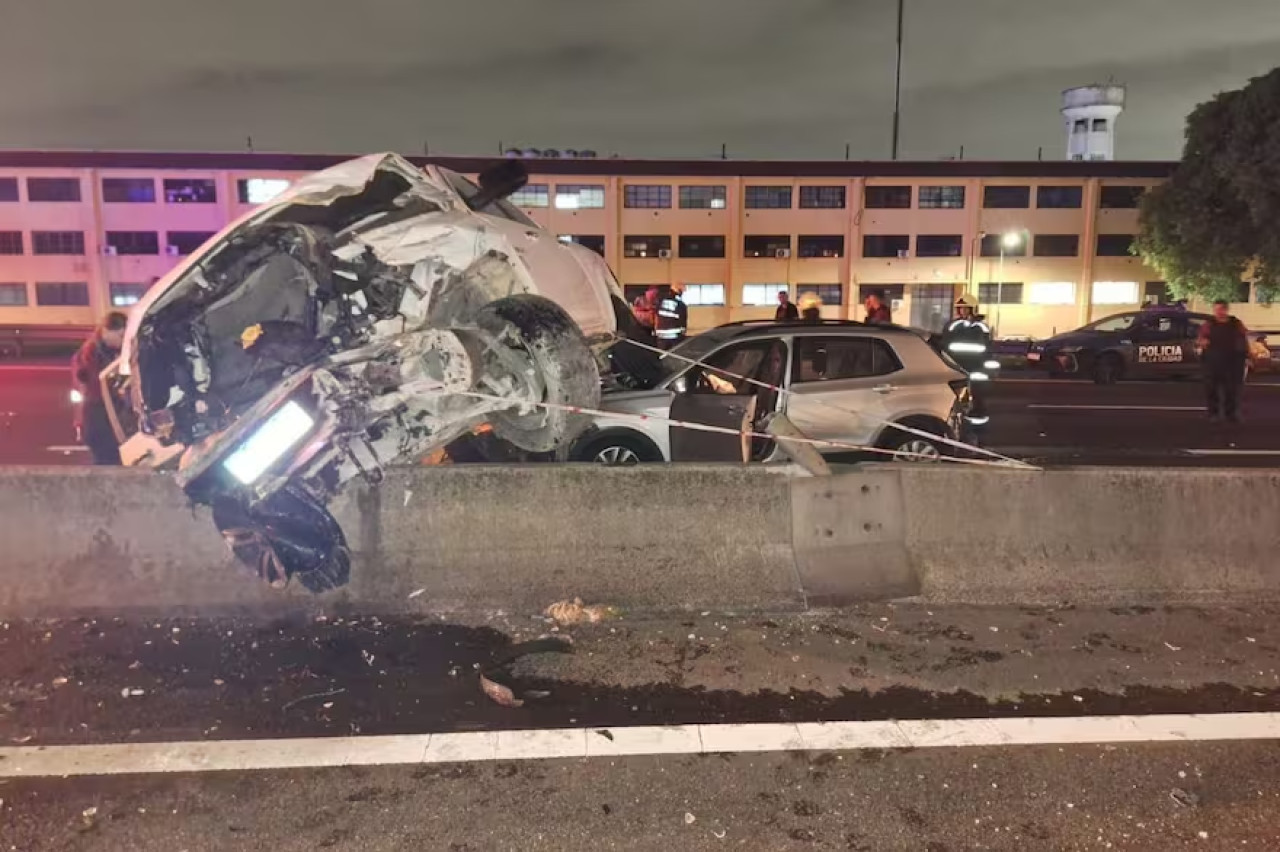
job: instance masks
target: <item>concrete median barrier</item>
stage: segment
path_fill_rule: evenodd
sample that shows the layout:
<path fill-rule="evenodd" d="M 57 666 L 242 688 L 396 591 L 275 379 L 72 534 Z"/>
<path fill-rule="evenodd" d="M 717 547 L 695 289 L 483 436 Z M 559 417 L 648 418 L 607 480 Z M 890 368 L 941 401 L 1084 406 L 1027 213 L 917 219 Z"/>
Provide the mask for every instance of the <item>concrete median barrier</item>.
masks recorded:
<path fill-rule="evenodd" d="M 268 589 L 232 562 L 205 509 L 191 507 L 169 478 L 131 470 L 0 469 L 0 618 L 134 611 L 212 612 L 341 609 L 353 612 L 539 610 L 551 601 L 573 596 L 632 609 L 788 609 L 913 596 L 935 601 L 986 603 L 1217 601 L 1280 599 L 1280 572 L 1271 570 L 1275 518 L 1280 516 L 1280 473 L 1261 471 L 1083 469 L 1030 472 L 971 467 L 876 466 L 827 478 L 742 466 L 599 467 L 534 465 L 513 467 L 465 466 L 395 470 L 379 488 L 355 487 L 333 506 L 355 553 L 351 586 L 326 596 Z"/>

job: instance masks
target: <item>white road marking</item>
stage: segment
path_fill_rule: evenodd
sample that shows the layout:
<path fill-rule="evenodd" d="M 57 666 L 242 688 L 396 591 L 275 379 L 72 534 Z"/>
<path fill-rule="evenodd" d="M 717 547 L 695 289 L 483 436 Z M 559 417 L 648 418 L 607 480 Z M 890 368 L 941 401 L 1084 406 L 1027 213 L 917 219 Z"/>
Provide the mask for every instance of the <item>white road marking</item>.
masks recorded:
<path fill-rule="evenodd" d="M 87 452 L 89 448 L 83 445 L 54 445 L 45 447 L 46 451 L 53 452 L 67 453 L 76 452 Z"/>
<path fill-rule="evenodd" d="M 1190 455 L 1203 456 L 1271 456 L 1280 455 L 1280 449 L 1187 449 L 1182 451 Z"/>
<path fill-rule="evenodd" d="M 0 777 L 26 777 L 267 770 L 302 768 L 514 760 L 567 759 L 618 756 L 902 748 L 977 747 L 1127 743 L 1280 740 L 1280 712 L 1174 715 L 826 722 L 548 729 L 379 736 L 57 746 L 0 747 Z"/>
<path fill-rule="evenodd" d="M 68 357 L 67 363 L 62 365 L 54 364 L 0 364 L 0 372 L 51 372 L 55 371 L 65 373 L 70 375 L 70 357 Z"/>
<path fill-rule="evenodd" d="M 1169 406 L 1147 405 L 1110 405 L 1088 404 L 1030 404 L 1025 407 L 1032 409 L 1053 410 L 1087 410 L 1110 411 L 1167 411 L 1190 412 L 1204 412 L 1204 406 Z"/>

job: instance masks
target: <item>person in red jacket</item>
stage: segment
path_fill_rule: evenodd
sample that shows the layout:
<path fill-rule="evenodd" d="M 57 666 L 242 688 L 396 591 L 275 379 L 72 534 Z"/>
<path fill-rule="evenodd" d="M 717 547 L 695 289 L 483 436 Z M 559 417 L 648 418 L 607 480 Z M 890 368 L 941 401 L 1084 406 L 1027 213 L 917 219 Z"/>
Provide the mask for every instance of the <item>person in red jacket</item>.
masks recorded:
<path fill-rule="evenodd" d="M 85 341 L 72 359 L 72 377 L 73 397 L 78 393 L 80 402 L 77 408 L 77 432 L 89 450 L 95 465 L 118 465 L 122 464 L 116 437 L 107 412 L 108 401 L 104 399 L 99 376 L 102 370 L 118 357 L 127 323 L 127 317 L 123 312 L 114 311 L 107 314 L 92 336 Z"/>

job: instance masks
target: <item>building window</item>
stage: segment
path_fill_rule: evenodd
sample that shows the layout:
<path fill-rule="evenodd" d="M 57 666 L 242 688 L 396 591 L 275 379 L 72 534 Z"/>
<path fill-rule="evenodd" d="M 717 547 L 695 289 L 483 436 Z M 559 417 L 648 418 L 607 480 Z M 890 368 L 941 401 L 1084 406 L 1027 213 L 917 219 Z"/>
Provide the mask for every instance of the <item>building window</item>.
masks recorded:
<path fill-rule="evenodd" d="M 109 294 L 111 306 L 116 308 L 129 307 L 138 303 L 148 290 L 149 285 L 144 283 L 109 283 Z"/>
<path fill-rule="evenodd" d="M 724 236 L 706 235 L 691 235 L 689 236 L 680 236 L 678 242 L 679 256 L 683 258 L 725 258 L 725 240 Z"/>
<path fill-rule="evenodd" d="M 790 235 L 751 235 L 744 237 L 744 251 L 743 256 L 747 258 L 768 258 L 785 257 L 789 255 L 791 247 Z"/>
<path fill-rule="evenodd" d="M 1165 305 L 1172 304 L 1176 301 L 1168 286 L 1167 282 L 1163 281 L 1144 282 L 1142 303 L 1150 305 Z"/>
<path fill-rule="evenodd" d="M 20 255 L 24 254 L 24 243 L 22 231 L 0 231 L 0 255 Z"/>
<path fill-rule="evenodd" d="M 1137 282 L 1110 281 L 1094 281 L 1092 287 L 1091 302 L 1096 305 L 1133 305 L 1139 302 L 1139 288 Z"/>
<path fill-rule="evenodd" d="M 1132 247 L 1135 236 L 1130 234 L 1101 234 L 1097 235 L 1096 254 L 1101 257 L 1125 257 L 1132 256 Z"/>
<path fill-rule="evenodd" d="M 1074 121 L 1073 128 L 1073 133 L 1086 133 L 1088 130 L 1088 119 L 1078 119 Z"/>
<path fill-rule="evenodd" d="M 670 236 L 662 235 L 636 235 L 624 237 L 624 248 L 623 257 L 628 258 L 649 258 L 670 257 L 672 241 Z"/>
<path fill-rule="evenodd" d="M 580 245 L 591 250 L 603 257 L 605 254 L 605 237 L 602 235 L 560 235 L 559 240 L 564 243 L 575 244 Z"/>
<path fill-rule="evenodd" d="M 774 306 L 778 304 L 778 293 L 789 293 L 789 286 L 784 283 L 748 283 L 743 285 L 742 302 L 743 306 Z"/>
<path fill-rule="evenodd" d="M 895 301 L 903 301 L 905 292 L 905 284 L 865 284 L 859 286 L 859 303 L 863 303 L 872 294 L 881 295 L 886 304 L 890 304 Z"/>
<path fill-rule="evenodd" d="M 844 256 L 845 238 L 841 235 L 800 235 L 798 239 L 798 256 L 802 258 L 839 258 Z"/>
<path fill-rule="evenodd" d="M 262 204 L 273 200 L 290 186 L 290 181 L 282 178 L 247 178 L 237 180 L 238 200 L 243 204 Z"/>
<path fill-rule="evenodd" d="M 721 283 L 687 283 L 682 297 L 686 304 L 692 307 L 697 306 L 701 307 L 722 306 L 726 305 L 725 296 L 725 286 Z"/>
<path fill-rule="evenodd" d="M 527 184 L 509 195 L 506 200 L 511 204 L 519 208 L 546 208 L 550 205 L 549 184 Z"/>
<path fill-rule="evenodd" d="M 569 184 L 556 184 L 555 209 L 601 209 L 605 207 L 605 189 L 603 185 Z"/>
<path fill-rule="evenodd" d="M 965 205 L 965 186 L 920 186 L 918 205 L 920 209 L 962 209 Z"/>
<path fill-rule="evenodd" d="M 683 209 L 725 209 L 727 205 L 727 190 L 725 186 L 679 186 L 679 206 Z"/>
<path fill-rule="evenodd" d="M 1025 257 L 1027 250 L 1027 239 L 1019 239 L 1015 245 L 1006 245 L 1003 234 L 986 234 L 981 239 L 980 254 L 984 257 L 1000 257 L 1003 251 L 1003 257 Z"/>
<path fill-rule="evenodd" d="M 626 185 L 624 189 L 624 204 L 626 208 L 660 209 L 670 208 L 672 201 L 672 191 L 670 185 Z"/>
<path fill-rule="evenodd" d="M 1028 301 L 1031 304 L 1044 305 L 1071 305 L 1075 303 L 1075 282 L 1032 282 L 1030 289 Z"/>
<path fill-rule="evenodd" d="M 983 207 L 989 209 L 1017 209 L 1030 208 L 1030 186 L 985 186 L 984 190 Z"/>
<path fill-rule="evenodd" d="M 79 231 L 32 231 L 33 255 L 85 255 L 84 233 Z"/>
<path fill-rule="evenodd" d="M 1234 293 L 1230 294 L 1228 301 L 1235 304 L 1244 304 L 1250 302 L 1251 292 L 1251 282 L 1246 281 L 1237 282 Z"/>
<path fill-rule="evenodd" d="M 1037 208 L 1075 209 L 1082 207 L 1083 188 L 1079 186 L 1038 186 L 1037 191 Z"/>
<path fill-rule="evenodd" d="M 792 188 L 788 186 L 745 186 L 744 200 L 745 207 L 749 209 L 790 209 L 792 205 Z"/>
<path fill-rule="evenodd" d="M 1139 206 L 1142 195 L 1145 191 L 1145 187 L 1139 186 L 1103 186 L 1100 190 L 1100 207 L 1104 209 L 1135 209 Z"/>
<path fill-rule="evenodd" d="M 1039 234 L 1034 237 L 1033 250 L 1034 255 L 1038 257 L 1076 257 L 1079 252 L 1079 235 L 1072 235 Z"/>
<path fill-rule="evenodd" d="M 864 204 L 867 209 L 910 209 L 912 201 L 912 188 L 908 186 L 866 186 L 864 190 Z"/>
<path fill-rule="evenodd" d="M 844 209 L 846 205 L 846 186 L 801 186 L 799 197 L 799 206 L 803 209 Z"/>
<path fill-rule="evenodd" d="M 166 236 L 167 249 L 166 253 L 184 256 L 192 254 L 203 244 L 214 236 L 214 232 L 194 231 L 169 231 Z"/>
<path fill-rule="evenodd" d="M 107 231 L 105 235 L 105 244 L 108 249 L 119 255 L 154 255 L 159 254 L 159 236 L 158 232 L 142 231 Z"/>
<path fill-rule="evenodd" d="M 24 307 L 29 304 L 26 284 L 19 282 L 2 282 L 0 286 L 0 307 Z"/>
<path fill-rule="evenodd" d="M 152 203 L 156 202 L 155 181 L 150 178 L 103 178 L 102 185 L 103 201 L 109 203 Z"/>
<path fill-rule="evenodd" d="M 886 258 L 905 257 L 909 256 L 910 240 L 909 235 L 863 235 L 863 257 L 878 258 Z"/>
<path fill-rule="evenodd" d="M 1017 282 L 979 282 L 978 300 L 980 305 L 995 304 L 1023 304 L 1023 283 Z"/>
<path fill-rule="evenodd" d="M 19 202 L 18 178 L 14 177 L 0 177 L 0 202 Z"/>
<path fill-rule="evenodd" d="M 819 298 L 824 306 L 831 305 L 843 305 L 843 285 L 838 284 L 797 284 L 797 300 L 801 299 L 805 294 L 814 294 Z"/>
<path fill-rule="evenodd" d="M 36 282 L 37 306 L 86 306 L 90 305 L 88 285 L 83 282 Z"/>
<path fill-rule="evenodd" d="M 821 337 L 806 335 L 797 340 L 797 351 L 792 373 L 794 383 L 807 383 L 888 375 L 902 369 L 902 365 L 890 347 L 884 341 L 869 337 Z"/>
<path fill-rule="evenodd" d="M 916 239 L 916 256 L 921 257 L 960 257 L 963 253 L 963 239 L 961 235 L 918 235 Z"/>
<path fill-rule="evenodd" d="M 213 179 L 193 178 L 168 178 L 163 180 L 163 185 L 166 202 L 174 204 L 193 203 L 217 203 L 216 183 Z"/>
<path fill-rule="evenodd" d="M 1105 132 L 1107 129 L 1107 120 L 1105 119 L 1098 118 L 1092 120 L 1092 132 Z"/>
<path fill-rule="evenodd" d="M 27 179 L 27 190 L 28 200 L 34 202 L 79 202 L 81 198 L 80 182 L 78 178 L 31 177 Z"/>

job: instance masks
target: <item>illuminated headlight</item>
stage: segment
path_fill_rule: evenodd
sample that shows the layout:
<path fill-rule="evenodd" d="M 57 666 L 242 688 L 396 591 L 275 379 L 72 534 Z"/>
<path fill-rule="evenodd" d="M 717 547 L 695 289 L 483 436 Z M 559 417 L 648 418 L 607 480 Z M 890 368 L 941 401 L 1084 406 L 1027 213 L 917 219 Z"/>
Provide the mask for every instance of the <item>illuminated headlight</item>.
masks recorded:
<path fill-rule="evenodd" d="M 984 425 L 988 423 L 990 419 L 989 415 L 979 417 L 966 417 L 966 420 L 972 425 Z"/>
<path fill-rule="evenodd" d="M 991 377 L 987 373 L 979 371 L 970 373 L 969 377 L 971 381 L 989 381 Z"/>
<path fill-rule="evenodd" d="M 77 389 L 72 389 L 70 392 L 70 401 L 74 404 L 81 404 L 84 400 L 83 394 Z"/>
<path fill-rule="evenodd" d="M 983 365 L 984 369 L 991 370 L 995 370 L 999 369 L 1001 365 L 1000 365 L 999 361 L 993 360 L 986 360 Z"/>
<path fill-rule="evenodd" d="M 979 343 L 967 341 L 956 341 L 948 344 L 949 351 L 961 353 L 983 353 L 987 349 L 986 345 Z"/>
<path fill-rule="evenodd" d="M 244 441 L 242 445 L 223 462 L 223 467 L 240 482 L 246 485 L 252 484 L 273 464 L 309 432 L 314 424 L 314 419 L 296 402 L 290 401 L 285 404 Z"/>

